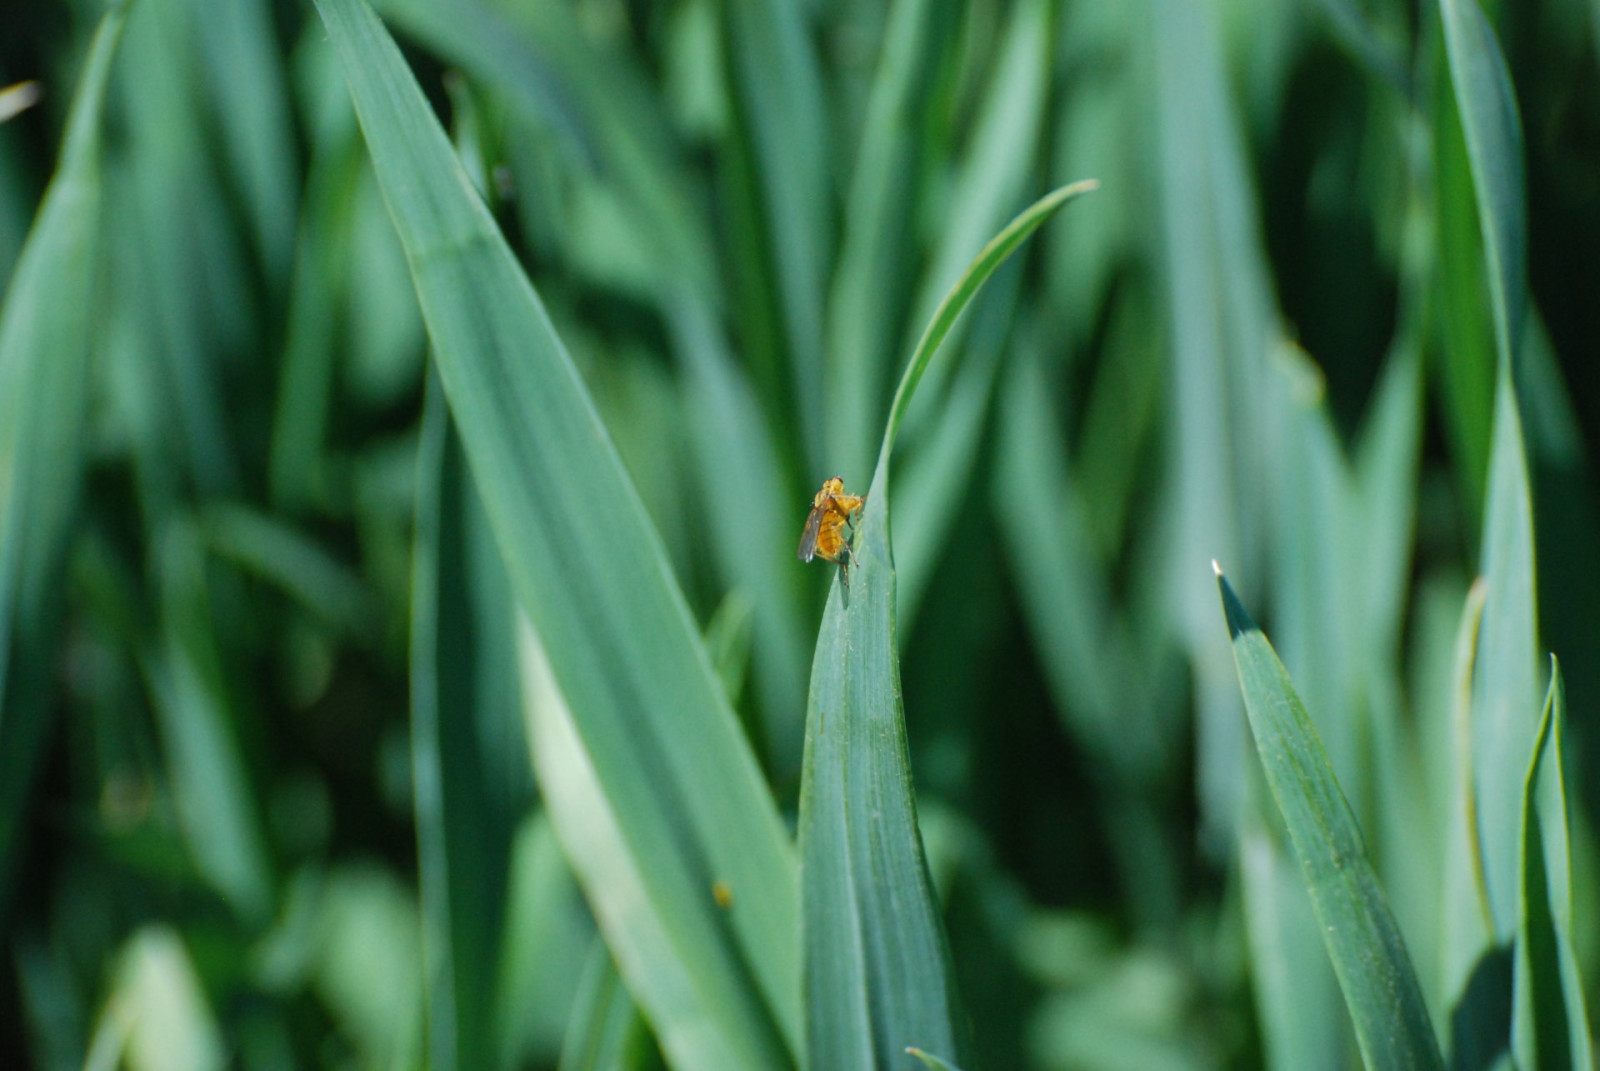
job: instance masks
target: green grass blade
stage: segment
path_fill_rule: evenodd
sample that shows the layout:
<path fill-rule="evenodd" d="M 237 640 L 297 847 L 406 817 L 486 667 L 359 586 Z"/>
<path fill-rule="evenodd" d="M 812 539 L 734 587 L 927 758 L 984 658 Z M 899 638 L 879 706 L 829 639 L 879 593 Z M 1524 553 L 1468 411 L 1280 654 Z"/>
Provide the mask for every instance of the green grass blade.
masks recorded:
<path fill-rule="evenodd" d="M 1437 325 L 1442 353 L 1436 367 L 1454 457 L 1458 483 L 1474 511 L 1481 509 L 1491 440 L 1496 359 L 1496 329 L 1483 266 L 1483 247 L 1468 150 L 1449 73 L 1442 66 L 1435 80 L 1432 166 L 1436 243 L 1433 258 L 1439 307 Z"/>
<path fill-rule="evenodd" d="M 492 1067 L 502 1046 L 494 1016 L 513 833 L 531 795 L 523 727 L 516 715 L 514 610 L 482 508 L 472 488 L 436 375 L 429 381 L 420 454 L 413 587 L 411 668 L 412 714 L 411 735 L 431 1066 L 446 1071 Z"/>
<path fill-rule="evenodd" d="M 1018 215 L 983 248 L 939 304 L 918 342 L 893 398 L 878 459 L 878 471 L 873 484 L 882 476 L 907 407 L 931 359 L 978 290 L 1013 251 L 1057 211 L 1074 198 L 1097 189 L 1100 183 L 1090 178 L 1061 187 L 1041 198 Z"/>
<path fill-rule="evenodd" d="M 359 138 L 347 105 L 338 122 L 324 123 L 316 137 L 308 167 L 289 298 L 268 475 L 271 498 L 279 509 L 302 510 L 326 495 L 324 466 L 327 432 L 336 378 L 336 360 L 341 301 L 347 291 L 355 200 L 361 162 Z"/>
<path fill-rule="evenodd" d="M 1023 212 L 987 246 L 944 300 L 914 353 L 898 389 L 879 454 L 879 465 L 861 516 L 849 591 L 834 584 L 819 634 L 811 678 L 800 821 L 805 941 L 808 1058 L 813 1068 L 891 1068 L 910 1046 L 959 1055 L 958 1017 L 947 946 L 918 831 L 901 702 L 895 616 L 895 575 L 889 528 L 889 462 L 900 417 L 928 363 L 966 305 L 1010 252 L 1066 202 L 1096 185 L 1086 181 L 1054 191 Z"/>
<path fill-rule="evenodd" d="M 891 9 L 866 113 L 856 165 L 850 185 L 840 250 L 828 307 L 828 327 L 824 374 L 825 432 L 832 472 L 849 477 L 866 469 L 889 380 L 888 355 L 893 354 L 909 297 L 909 274 L 903 268 L 912 248 L 914 198 L 905 195 L 916 181 L 926 150 L 918 128 L 946 52 L 957 39 L 955 5 L 945 0 L 914 0 Z"/>
<path fill-rule="evenodd" d="M 1442 1069 L 1443 1063 L 1410 958 L 1366 852 L 1362 835 L 1336 780 L 1318 736 L 1280 661 L 1219 570 L 1218 581 L 1248 715 L 1269 787 L 1282 814 L 1334 964 L 1367 1066 L 1388 1069 Z"/>
<path fill-rule="evenodd" d="M 770 276 L 790 367 L 792 403 L 798 411 L 802 444 L 812 459 L 821 459 L 824 308 L 834 226 L 831 183 L 826 168 L 831 157 L 825 95 L 803 5 L 796 0 L 722 4 L 724 41 L 735 112 L 741 118 L 767 240 L 764 271 Z"/>
<path fill-rule="evenodd" d="M 1509 73 L 1489 22 L 1475 0 L 1439 0 L 1450 72 L 1471 166 L 1490 285 L 1490 303 L 1494 311 L 1495 335 L 1502 361 L 1510 361 L 1516 351 L 1525 314 L 1526 298 L 1525 268 L 1527 237 L 1521 127 Z"/>
<path fill-rule="evenodd" d="M 755 601 L 754 682 L 764 713 L 763 751 L 778 779 L 792 779 L 798 769 L 805 675 L 798 595 L 789 553 L 794 536 L 772 434 L 761 422 L 759 404 L 727 350 L 714 314 L 718 298 L 710 242 L 687 194 L 694 185 L 662 131 L 670 125 L 637 71 L 584 39 L 580 26 L 559 5 L 525 11 L 516 22 L 468 0 L 388 0 L 385 6 L 407 31 L 501 92 L 521 114 L 563 132 L 572 156 L 596 158 L 596 186 L 617 189 L 623 228 L 642 237 L 653 265 L 652 291 L 668 324 L 685 383 L 684 397 L 704 494 L 739 505 L 710 529 L 715 561 L 731 586 L 743 589 Z"/>
<path fill-rule="evenodd" d="M 671 317 L 674 347 L 683 366 L 683 397 L 705 500 L 728 504 L 709 533 L 718 563 L 730 585 L 751 599 L 754 618 L 753 655 L 755 666 L 752 683 L 761 701 L 763 749 L 777 782 L 792 784 L 800 765 L 804 715 L 805 637 L 793 550 L 795 534 L 788 501 L 784 500 L 778 447 L 761 417 L 758 401 L 711 316 L 693 301 L 679 302 Z"/>
<path fill-rule="evenodd" d="M 1562 765 L 1561 726 L 1565 718 L 1565 697 L 1559 667 L 1555 666 L 1526 778 L 1522 805 L 1521 906 L 1516 944 L 1515 993 L 1512 1044 L 1519 1066 L 1547 1071 L 1588 1071 L 1594 1064 L 1582 985 L 1572 935 L 1568 808 Z"/>
<path fill-rule="evenodd" d="M 167 521 L 159 532 L 156 567 L 161 587 L 161 624 L 159 638 L 146 656 L 146 675 L 165 754 L 178 821 L 196 868 L 248 925 L 259 926 L 267 921 L 273 900 L 270 860 L 256 793 L 238 734 L 239 704 L 226 670 L 206 568 L 208 564 L 197 524 L 181 514 Z"/>
<path fill-rule="evenodd" d="M 624 1071 L 643 1066 L 652 1049 L 648 1028 L 628 993 L 605 945 L 596 939 L 583 972 L 562 1050 L 559 1071 Z"/>
<path fill-rule="evenodd" d="M 740 910 L 762 911 L 763 905 L 744 902 L 750 889 L 728 870 L 707 873 L 669 814 L 629 814 L 642 809 L 642 791 L 606 791 L 591 750 L 580 737 L 573 710 L 559 691 L 545 650 L 531 627 L 524 628 L 521 651 L 524 702 L 539 783 L 556 829 L 562 834 L 569 859 L 586 886 L 600 926 L 635 999 L 647 1011 L 668 1060 L 676 1066 L 719 1069 L 790 1067 L 782 1040 L 764 1016 L 752 978 L 740 976 L 750 968 L 727 948 L 730 920 Z M 631 843 L 624 821 L 645 831 L 651 839 Z M 719 882 L 731 898 L 727 909 L 717 904 Z"/>
<path fill-rule="evenodd" d="M 544 780 L 555 822 L 634 993 L 653 1021 L 671 1058 L 687 1067 L 782 1067 L 799 1047 L 798 909 L 793 855 L 770 795 L 707 658 L 659 542 L 569 359 L 529 284 L 476 196 L 399 52 L 368 8 L 357 0 L 328 0 L 319 6 L 342 58 L 375 166 L 411 265 L 448 399 L 520 604 L 537 629 L 560 695 L 567 743 L 591 777 L 587 783 Z M 603 853 L 589 841 L 585 808 L 559 798 L 561 791 L 589 792 L 615 835 Z M 718 907 L 709 892 L 716 881 L 726 881 L 736 897 L 731 911 Z"/>
<path fill-rule="evenodd" d="M 1515 932 L 1518 918 L 1520 807 L 1525 771 L 1521 757 L 1528 754 L 1538 726 L 1537 624 L 1532 505 L 1520 406 L 1515 385 L 1522 373 L 1515 360 L 1524 314 L 1526 229 L 1521 131 L 1509 76 L 1491 28 L 1475 0 L 1440 0 L 1450 71 L 1466 143 L 1478 211 L 1499 358 L 1480 569 L 1488 581 L 1474 688 L 1472 722 L 1474 766 L 1485 871 L 1497 937 L 1505 941 Z"/>
<path fill-rule="evenodd" d="M 287 284 L 295 230 L 296 200 L 299 193 L 295 148 L 281 49 L 277 40 L 268 0 L 224 0 L 192 7 L 201 41 L 198 53 L 207 66 L 221 146 L 233 170 L 269 285 L 276 290 Z"/>
<path fill-rule="evenodd" d="M 1339 1071 L 1349 1066 L 1351 1036 L 1340 1016 L 1318 1012 L 1338 1008 L 1338 982 L 1324 949 L 1319 928 L 1297 864 L 1289 855 L 1278 831 L 1268 829 L 1262 810 L 1267 803 L 1254 791 L 1250 814 L 1241 821 L 1239 843 L 1241 892 L 1255 1003 L 1261 1026 L 1262 1044 L 1268 1067 L 1278 1071 Z"/>
<path fill-rule="evenodd" d="M 111 65 L 122 30 L 125 8 L 115 7 L 102 19 L 80 79 L 57 168 L 29 233 L 0 310 L 0 902 L 7 896 L 11 860 L 19 842 L 20 808 L 30 788 L 52 706 L 47 696 L 54 664 L 51 649 L 60 606 L 59 581 L 80 487 L 93 333 L 101 213 L 100 120 Z"/>
<path fill-rule="evenodd" d="M 1165 310 L 1168 471 L 1166 509 L 1175 529 L 1167 568 L 1172 617 L 1192 664 L 1196 695 L 1197 772 L 1203 844 L 1218 855 L 1231 856 L 1248 751 L 1238 693 L 1225 646 L 1216 632 L 1214 602 L 1202 569 L 1211 557 L 1246 563 L 1259 560 L 1266 474 L 1263 424 L 1276 409 L 1258 396 L 1271 383 L 1266 360 L 1281 337 L 1269 287 L 1240 118 L 1230 95 L 1218 14 L 1207 5 L 1153 0 L 1146 5 L 1121 7 L 1142 42 L 1154 120 L 1154 177 L 1160 199 L 1152 208 L 1161 307 Z"/>
<path fill-rule="evenodd" d="M 1480 570 L 1487 583 L 1472 693 L 1471 724 L 1473 765 L 1481 853 L 1496 936 L 1508 940 L 1517 926 L 1520 817 L 1525 768 L 1517 756 L 1528 755 L 1538 729 L 1537 624 L 1533 514 L 1521 422 L 1510 376 L 1503 364 L 1497 396 Z"/>
<path fill-rule="evenodd" d="M 1042 0 L 1029 0 L 1013 8 L 1003 39 L 998 42 L 991 83 L 986 86 L 970 149 L 960 166 L 952 196 L 952 205 L 912 312 L 920 321 L 936 317 L 938 305 L 952 289 L 984 239 L 995 231 L 1027 194 L 1049 96 L 1052 5 Z"/>
<path fill-rule="evenodd" d="M 126 168 L 116 216 L 108 217 L 125 263 L 119 284 L 137 291 L 131 304 L 160 370 L 167 433 L 182 456 L 184 478 L 204 495 L 237 493 L 244 479 L 238 428 L 227 412 L 225 353 L 238 352 L 259 332 L 258 309 L 238 232 L 229 222 L 232 209 L 216 176 L 204 97 L 193 90 L 204 78 L 191 6 L 181 0 L 152 0 L 131 5 L 118 93 L 126 108 Z"/>

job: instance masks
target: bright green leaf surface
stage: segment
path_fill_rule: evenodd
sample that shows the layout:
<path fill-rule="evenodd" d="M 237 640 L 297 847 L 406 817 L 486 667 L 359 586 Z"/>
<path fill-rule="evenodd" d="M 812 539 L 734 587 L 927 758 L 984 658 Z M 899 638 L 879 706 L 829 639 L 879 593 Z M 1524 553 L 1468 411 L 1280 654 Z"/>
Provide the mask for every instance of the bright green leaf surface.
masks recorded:
<path fill-rule="evenodd" d="M 1057 190 L 1029 207 L 987 245 L 939 307 L 912 356 L 895 397 L 880 450 L 877 471 L 860 517 L 849 586 L 835 583 L 822 621 L 811 678 L 800 827 L 805 938 L 805 982 L 808 1055 L 812 1068 L 894 1068 L 909 1045 L 954 1055 L 959 1054 L 959 1022 L 946 942 L 917 827 L 900 692 L 895 606 L 895 584 L 888 511 L 890 459 L 899 422 L 929 361 L 975 293 L 1011 252 L 1067 201 L 1096 187 L 1092 180 Z"/>
<path fill-rule="evenodd" d="M 565 744 L 584 756 L 592 787 L 604 795 L 612 833 L 603 861 L 586 848 L 580 809 L 558 798 L 567 783 L 544 778 L 554 818 L 631 986 L 653 1020 L 672 1059 L 687 1066 L 748 1069 L 788 1064 L 799 1044 L 796 882 L 791 847 L 668 568 L 661 547 L 567 356 L 535 295 L 469 184 L 413 78 L 380 24 L 360 0 L 331 0 L 319 6 L 343 60 L 372 157 L 412 269 L 448 399 L 520 604 L 536 628 L 562 702 L 539 707 L 567 711 Z M 719 909 L 709 891 L 718 880 L 734 889 L 734 910 Z M 676 964 L 671 992 L 655 977 L 660 955 Z M 639 884 L 605 880 L 619 866 Z"/>
<path fill-rule="evenodd" d="M 1267 781 L 1285 822 L 1344 994 L 1367 1066 L 1386 1069 L 1442 1069 L 1443 1063 L 1409 955 L 1366 853 L 1362 835 L 1304 707 L 1277 656 L 1219 571 L 1218 580 L 1246 707 Z"/>

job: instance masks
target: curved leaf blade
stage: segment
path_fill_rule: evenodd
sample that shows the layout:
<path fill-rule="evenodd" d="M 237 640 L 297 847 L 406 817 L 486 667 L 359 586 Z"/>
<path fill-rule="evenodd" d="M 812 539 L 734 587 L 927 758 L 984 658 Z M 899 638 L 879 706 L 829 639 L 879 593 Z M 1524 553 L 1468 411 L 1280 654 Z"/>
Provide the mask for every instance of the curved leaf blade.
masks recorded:
<path fill-rule="evenodd" d="M 1421 1068 L 1442 1071 L 1443 1063 L 1409 954 L 1365 850 L 1363 838 L 1306 710 L 1267 639 L 1251 619 L 1218 568 L 1218 582 L 1248 716 L 1269 787 L 1282 814 L 1315 909 L 1368 1067 L 1391 1069 Z"/>
<path fill-rule="evenodd" d="M 881 446 L 874 483 L 882 477 L 904 414 L 929 363 L 966 307 L 995 270 L 1039 227 L 1071 200 L 1098 189 L 1098 180 L 1088 179 L 1060 187 L 1036 201 L 1016 217 L 983 248 L 939 304 L 915 349 L 894 396 Z"/>
<path fill-rule="evenodd" d="M 548 786 L 552 816 L 633 989 L 662 1036 L 671 1059 L 685 1067 L 785 1067 L 799 1046 L 796 880 L 792 852 L 773 801 L 706 656 L 660 543 L 573 366 L 526 278 L 478 197 L 392 40 L 362 0 L 324 0 L 318 5 L 344 65 L 374 165 L 410 265 L 447 396 L 519 603 L 536 628 L 562 701 L 573 742 L 587 760 L 591 787 L 606 804 L 616 834 L 603 861 L 582 840 L 581 805 L 561 806 L 562 785 Z M 674 965 L 684 984 L 667 1004 L 647 973 L 655 955 Z M 714 1060 L 695 1049 L 674 1050 L 674 1038 L 713 1038 Z M 732 909 L 720 908 L 709 891 L 720 880 L 736 892 Z M 621 871 L 629 881 L 602 880 Z"/>
<path fill-rule="evenodd" d="M 1067 201 L 1096 187 L 1091 180 L 1058 189 L 1028 208 L 989 243 L 942 302 L 913 354 L 897 392 L 880 450 L 876 474 L 860 517 L 849 587 L 833 586 L 821 626 L 812 670 L 800 807 L 807 1047 L 814 1068 L 888 1068 L 901 1066 L 908 1046 L 960 1057 L 961 1042 L 948 948 L 919 833 L 907 749 L 897 653 L 894 568 L 889 525 L 889 459 L 900 419 L 928 363 L 970 300 L 1012 251 Z"/>

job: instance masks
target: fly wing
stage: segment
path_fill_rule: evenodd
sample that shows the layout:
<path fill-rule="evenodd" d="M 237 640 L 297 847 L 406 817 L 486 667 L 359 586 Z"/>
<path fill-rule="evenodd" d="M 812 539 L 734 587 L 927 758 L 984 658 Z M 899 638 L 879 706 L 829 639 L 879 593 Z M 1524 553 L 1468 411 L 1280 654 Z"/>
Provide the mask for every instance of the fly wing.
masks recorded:
<path fill-rule="evenodd" d="M 810 562 L 815 555 L 817 539 L 822 521 L 823 508 L 812 508 L 809 515 L 798 547 L 797 556 L 801 562 Z"/>

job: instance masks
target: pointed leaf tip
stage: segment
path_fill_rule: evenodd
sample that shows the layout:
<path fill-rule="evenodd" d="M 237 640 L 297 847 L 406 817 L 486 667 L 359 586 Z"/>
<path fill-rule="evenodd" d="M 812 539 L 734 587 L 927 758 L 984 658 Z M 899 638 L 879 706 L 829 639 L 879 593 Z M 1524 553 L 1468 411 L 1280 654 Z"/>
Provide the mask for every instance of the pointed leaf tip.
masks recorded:
<path fill-rule="evenodd" d="M 1245 609 L 1217 563 L 1213 561 L 1231 641 L 1237 641 L 1245 632 L 1258 631 L 1258 627 Z"/>

